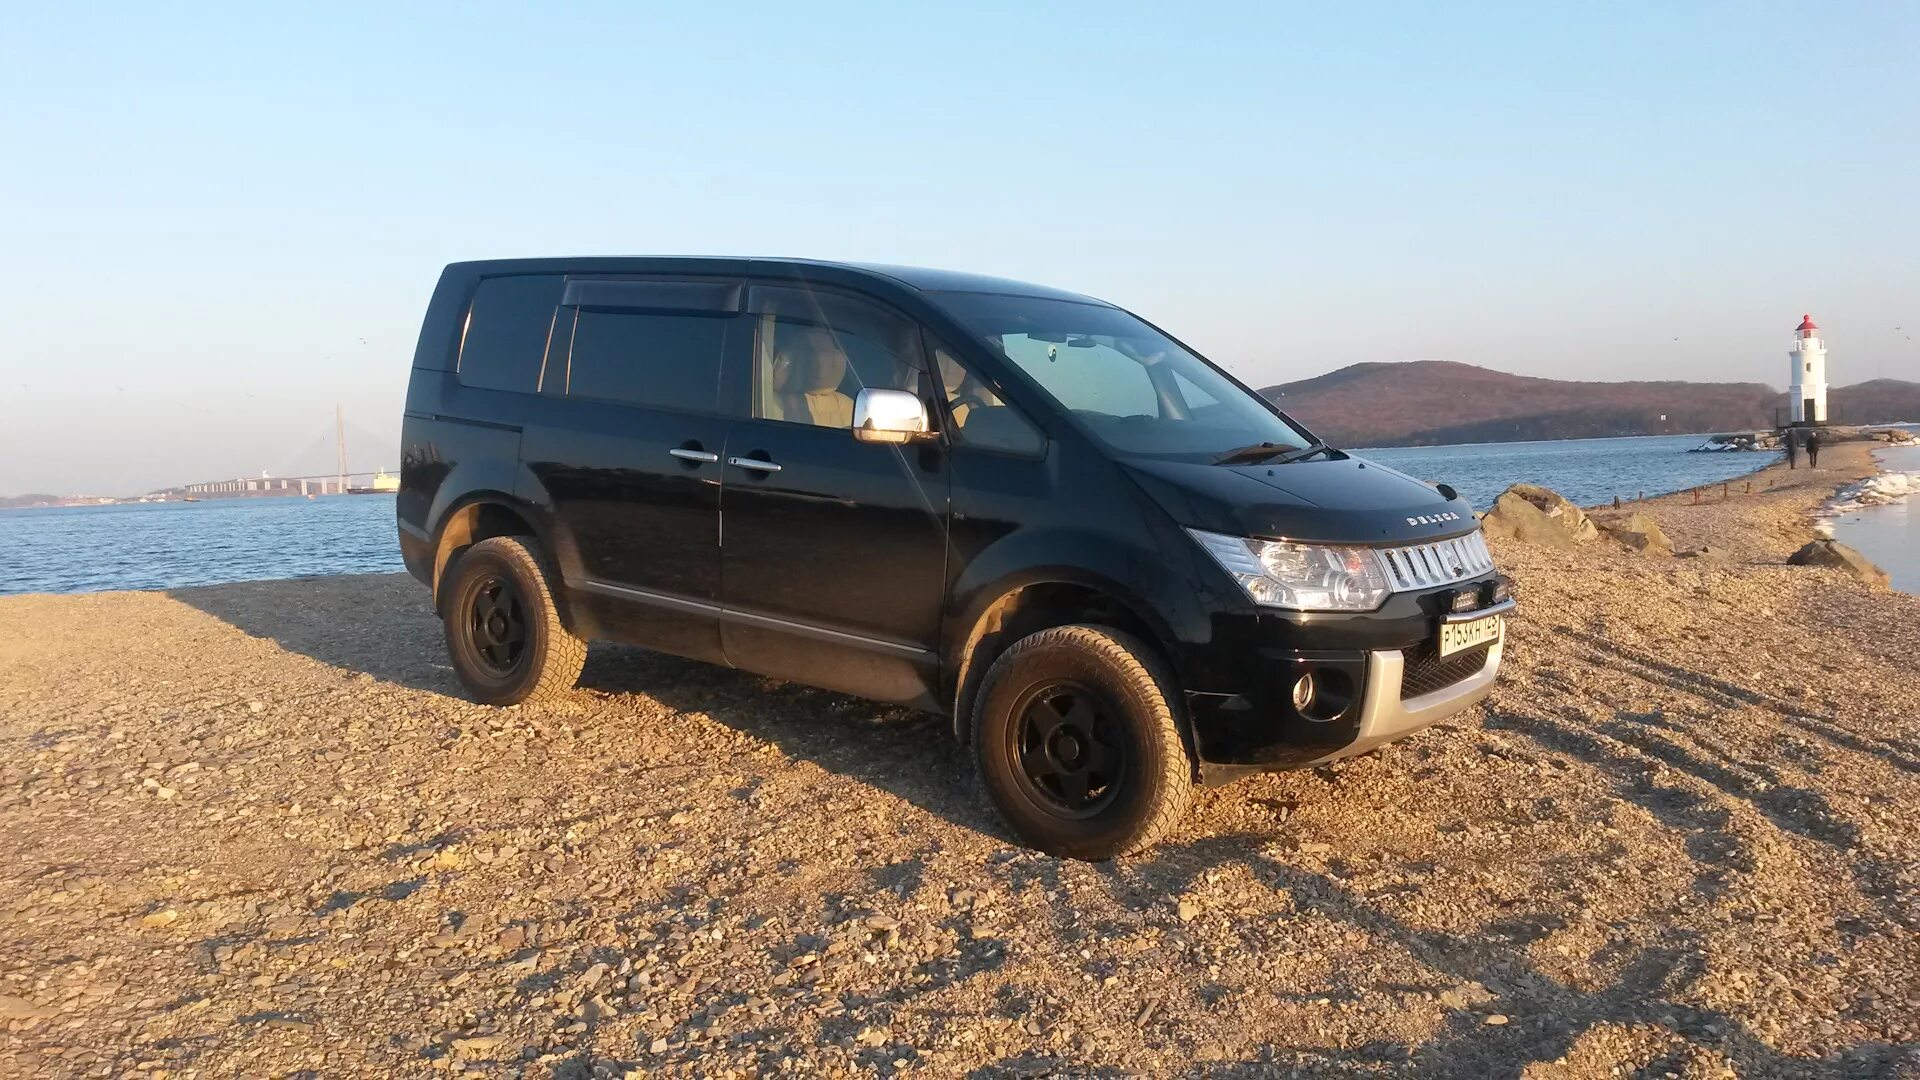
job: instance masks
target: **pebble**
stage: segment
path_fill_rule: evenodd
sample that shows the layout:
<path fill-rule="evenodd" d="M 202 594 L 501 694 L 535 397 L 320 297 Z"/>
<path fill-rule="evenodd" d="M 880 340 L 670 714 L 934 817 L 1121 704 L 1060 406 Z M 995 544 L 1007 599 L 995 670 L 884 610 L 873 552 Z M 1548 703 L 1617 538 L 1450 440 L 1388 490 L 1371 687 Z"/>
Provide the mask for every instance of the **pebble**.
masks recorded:
<path fill-rule="evenodd" d="M 34 629 L 30 649 L 0 666 L 0 828 L 18 865 L 0 877 L 0 919 L 15 947 L 0 956 L 0 1072 L 275 1075 L 377 1071 L 536 1076 L 925 1074 L 1166 1074 L 1192 1063 L 1258 1072 L 1264 1044 L 1346 1054 L 1404 1028 L 1408 1059 L 1473 1064 L 1483 1037 L 1563 1019 L 1569 1076 L 1662 1061 L 1689 1075 L 1723 1069 L 1726 1032 L 1750 1032 L 1774 1059 L 1882 1071 L 1914 1039 L 1916 961 L 1895 918 L 1920 855 L 1910 784 L 1887 752 L 1920 682 L 1911 668 L 1915 601 L 1764 563 L 1773 531 L 1730 536 L 1726 563 L 1495 548 L 1522 588 L 1505 672 L 1487 705 L 1334 770 L 1257 777 L 1197 794 L 1189 820 L 1159 850 L 1091 865 L 1013 847 L 944 744 L 942 721 L 648 653 L 595 646 L 581 689 L 536 707 L 482 709 L 457 694 L 425 593 L 411 578 L 371 575 L 148 594 L 0 597 L 0 613 Z M 1649 948 L 1702 976 L 1692 983 L 1634 982 Z M 1258 1042 L 1239 1043 L 1228 1018 L 1258 1016 Z M 1709 538 L 1676 519 L 1668 531 L 1686 546 Z M 1631 1018 L 1600 1008 L 1631 992 Z"/>

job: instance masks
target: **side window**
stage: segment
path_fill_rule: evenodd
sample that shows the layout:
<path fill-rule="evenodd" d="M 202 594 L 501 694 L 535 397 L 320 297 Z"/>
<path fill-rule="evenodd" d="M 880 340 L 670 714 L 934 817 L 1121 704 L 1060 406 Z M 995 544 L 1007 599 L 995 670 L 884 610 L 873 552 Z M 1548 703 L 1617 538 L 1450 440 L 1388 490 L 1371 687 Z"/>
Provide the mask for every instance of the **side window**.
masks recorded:
<path fill-rule="evenodd" d="M 484 278 L 476 290 L 465 327 L 457 370 L 460 383 L 471 387 L 532 393 L 535 389 L 564 282 L 560 275 L 528 275 Z"/>
<path fill-rule="evenodd" d="M 851 430 L 854 399 L 862 388 L 900 389 L 924 395 L 924 368 L 916 325 L 877 305 L 848 296 L 799 288 L 755 286 L 749 304 L 756 328 L 754 390 L 754 415 L 760 418 Z"/>
<path fill-rule="evenodd" d="M 721 315 L 679 314 L 581 309 L 574 324 L 565 393 L 571 397 L 589 397 L 630 404 L 686 411 L 713 412 L 718 408 L 718 387 L 725 336 L 731 318 Z"/>
<path fill-rule="evenodd" d="M 1007 404 L 981 379 L 957 359 L 951 350 L 939 342 L 930 340 L 928 346 L 934 359 L 951 422 L 951 433 L 956 444 L 1023 455 L 1039 455 L 1044 448 L 1045 438 L 1020 414 Z"/>

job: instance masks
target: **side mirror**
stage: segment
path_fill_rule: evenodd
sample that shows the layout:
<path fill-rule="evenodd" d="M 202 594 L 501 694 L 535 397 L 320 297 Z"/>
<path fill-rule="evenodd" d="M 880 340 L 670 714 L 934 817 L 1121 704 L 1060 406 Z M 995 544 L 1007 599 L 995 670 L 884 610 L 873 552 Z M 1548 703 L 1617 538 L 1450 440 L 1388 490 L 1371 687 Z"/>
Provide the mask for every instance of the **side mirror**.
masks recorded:
<path fill-rule="evenodd" d="M 853 428 L 856 438 L 866 442 L 902 444 L 930 435 L 930 425 L 925 405 L 916 394 L 900 390 L 863 388 L 856 397 L 853 414 Z"/>

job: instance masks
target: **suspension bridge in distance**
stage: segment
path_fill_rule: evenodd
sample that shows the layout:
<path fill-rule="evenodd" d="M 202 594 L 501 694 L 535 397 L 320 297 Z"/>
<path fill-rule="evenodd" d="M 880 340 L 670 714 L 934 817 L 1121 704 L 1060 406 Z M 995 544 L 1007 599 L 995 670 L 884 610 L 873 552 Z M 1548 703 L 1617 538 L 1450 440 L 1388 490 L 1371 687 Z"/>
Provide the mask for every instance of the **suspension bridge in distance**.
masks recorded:
<path fill-rule="evenodd" d="M 259 497 L 314 497 L 347 494 L 391 494 L 398 489 L 398 470 L 378 463 L 398 456 L 396 447 L 378 448 L 383 439 L 347 423 L 337 405 L 332 428 L 293 456 L 286 468 L 253 476 L 240 476 L 185 484 L 153 491 L 144 497 L 150 500 L 188 500 Z M 372 469 L 364 457 L 357 468 L 350 465 L 347 436 L 351 430 L 360 446 L 375 446 Z M 326 471 L 326 458 L 331 458 L 331 471 Z"/>
<path fill-rule="evenodd" d="M 260 496 L 309 496 L 344 494 L 390 494 L 397 491 L 397 472 L 383 468 L 370 471 L 297 477 L 260 476 L 194 483 L 150 492 L 151 497 L 191 499 Z"/>

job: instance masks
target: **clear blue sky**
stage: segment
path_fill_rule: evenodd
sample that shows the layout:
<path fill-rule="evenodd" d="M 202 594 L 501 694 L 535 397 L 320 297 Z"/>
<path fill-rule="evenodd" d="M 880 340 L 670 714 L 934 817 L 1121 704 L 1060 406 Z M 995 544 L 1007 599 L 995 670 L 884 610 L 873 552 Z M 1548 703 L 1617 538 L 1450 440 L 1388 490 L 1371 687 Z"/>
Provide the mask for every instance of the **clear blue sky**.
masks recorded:
<path fill-rule="evenodd" d="M 187 6 L 34 4 L 9 11 L 0 51 L 0 491 L 120 492 L 287 465 L 331 423 L 332 404 L 393 443 L 419 317 L 441 264 L 471 257 L 605 253 L 738 253 L 882 260 L 997 273 L 1086 291 L 1142 311 L 1255 384 L 1308 376 L 1356 361 L 1446 358 L 1527 374 L 1606 379 L 1669 377 L 1785 383 L 1789 332 L 1805 310 L 1828 328 L 1835 382 L 1919 374 L 1920 259 L 1920 12 L 1914 5 L 1619 4 L 1292 10 L 1183 4 L 744 4 Z"/>

